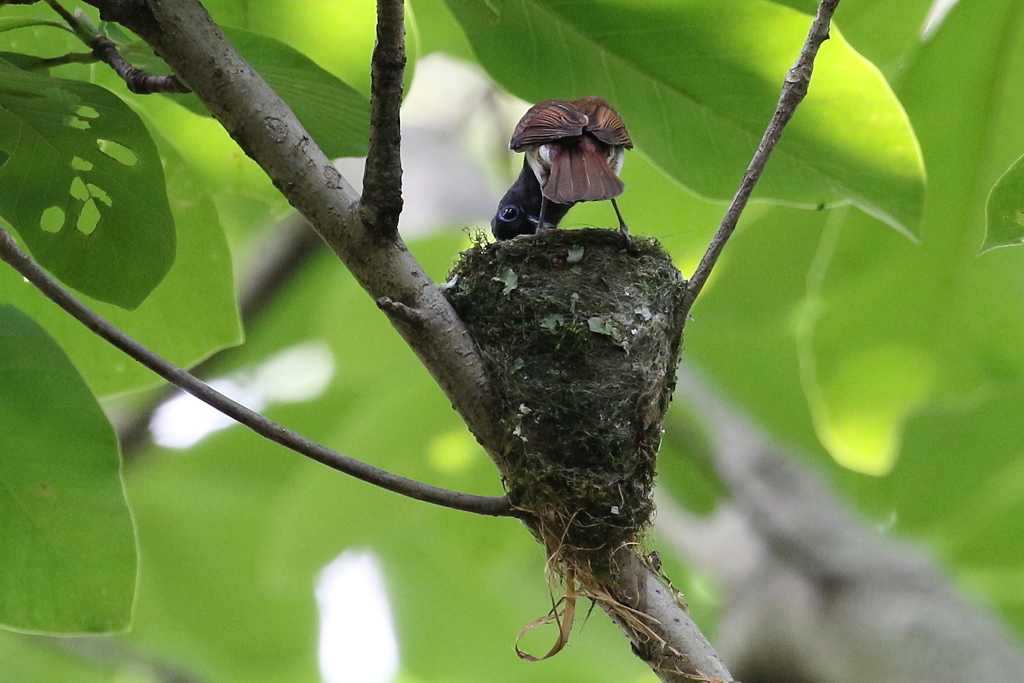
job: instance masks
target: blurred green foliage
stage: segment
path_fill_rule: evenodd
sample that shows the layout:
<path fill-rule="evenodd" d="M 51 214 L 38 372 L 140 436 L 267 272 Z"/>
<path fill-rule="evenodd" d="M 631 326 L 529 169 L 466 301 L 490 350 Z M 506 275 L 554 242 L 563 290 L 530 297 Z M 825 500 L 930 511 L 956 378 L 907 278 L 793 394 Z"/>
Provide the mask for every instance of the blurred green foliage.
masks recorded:
<path fill-rule="evenodd" d="M 781 440 L 802 450 L 871 519 L 891 533 L 925 541 L 960 582 L 1024 632 L 1024 552 L 1012 532 L 1024 524 L 1024 262 L 1020 249 L 998 249 L 978 255 L 986 241 L 986 203 L 991 189 L 1024 152 L 1024 20 L 1014 0 L 962 0 L 927 40 L 920 38 L 927 3 L 842 0 L 835 39 L 821 49 L 824 68 L 686 328 L 685 357 Z M 353 481 L 232 427 L 184 451 L 152 447 L 126 465 L 125 486 L 136 520 L 141 567 L 131 633 L 97 638 L 92 650 L 0 631 L 0 681 L 158 681 L 167 666 L 206 681 L 317 681 L 317 613 L 312 587 L 323 566 L 348 548 L 367 549 L 379 556 L 398 632 L 402 681 L 653 681 L 602 615 L 589 619 L 567 651 L 542 664 L 519 663 L 511 649 L 517 629 L 550 608 L 541 550 L 516 521 L 483 519 L 409 501 Z M 794 57 L 814 2 L 729 1 L 750 19 L 739 29 L 711 21 L 691 23 L 682 43 L 679 18 L 725 4 L 704 0 L 674 3 L 595 0 L 581 3 L 412 0 L 409 29 L 414 55 L 439 49 L 480 61 L 497 84 L 528 99 L 605 94 L 619 107 L 639 147 L 627 161 L 621 205 L 632 230 L 662 238 L 685 274 L 691 271 L 724 208 L 687 190 L 723 200 L 738 180 Z M 243 377 L 297 343 L 322 342 L 334 356 L 333 380 L 320 396 L 268 407 L 271 417 L 339 451 L 429 483 L 481 494 L 499 494 L 500 483 L 436 385 L 343 267 L 325 253 L 306 266 L 247 330 L 246 343 L 219 358 L 214 374 Z M 243 155 L 216 122 L 159 97 L 130 96 L 105 67 L 73 64 L 50 71 L 110 88 L 142 116 L 159 146 L 178 238 L 174 267 L 135 312 L 88 303 L 157 352 L 185 366 L 242 341 L 233 297 L 233 259 L 241 267 L 260 262 L 259 245 L 289 209 L 256 165 Z M 373 40 L 373 2 L 210 1 L 215 20 L 284 42 L 366 97 Z M 0 267 L 0 297 L 34 318 L 63 349 L 95 396 L 130 393 L 156 384 L 152 376 L 79 328 L 19 277 Z M 698 446 L 667 438 L 661 480 L 674 499 L 701 512 L 711 507 L 721 491 L 697 460 L 684 460 Z M 0 50 L 51 56 L 82 49 L 71 36 L 46 25 L 5 30 L 0 23 Z M 457 230 L 410 241 L 410 247 L 438 282 L 467 240 Z M 701 623 L 713 627 L 714 587 L 664 552 L 667 572 L 688 597 Z M 572 210 L 566 224 L 614 224 L 601 202 Z M 1020 206 L 1021 190 L 1004 179 L 997 194 L 1001 206 Z M 44 16 L 43 7 L 2 7 L 0 17 Z M 899 223 L 919 236 L 915 243 L 887 224 Z M 663 33 L 640 21 L 656 10 Z M 524 644 L 534 651 L 547 649 L 542 637 Z M 644 25 L 618 36 L 608 27 Z M 854 204 L 809 211 L 797 206 Z M 4 521 L 0 545 L 13 537 Z"/>

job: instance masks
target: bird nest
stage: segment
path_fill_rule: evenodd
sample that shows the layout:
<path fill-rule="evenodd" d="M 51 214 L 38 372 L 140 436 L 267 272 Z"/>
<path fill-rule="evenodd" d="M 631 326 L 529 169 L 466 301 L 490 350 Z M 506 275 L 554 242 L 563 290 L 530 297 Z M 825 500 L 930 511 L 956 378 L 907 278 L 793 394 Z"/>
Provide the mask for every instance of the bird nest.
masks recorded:
<path fill-rule="evenodd" d="M 499 397 L 505 440 L 497 457 L 507 493 L 514 506 L 527 513 L 526 523 L 545 546 L 553 569 L 563 576 L 585 574 L 599 581 L 611 574 L 614 551 L 641 538 L 654 513 L 652 489 L 664 415 L 671 398 L 681 346 L 685 281 L 657 240 L 635 236 L 629 249 L 617 230 L 557 230 L 488 245 L 481 241 L 461 255 L 445 294 L 478 343 Z"/>

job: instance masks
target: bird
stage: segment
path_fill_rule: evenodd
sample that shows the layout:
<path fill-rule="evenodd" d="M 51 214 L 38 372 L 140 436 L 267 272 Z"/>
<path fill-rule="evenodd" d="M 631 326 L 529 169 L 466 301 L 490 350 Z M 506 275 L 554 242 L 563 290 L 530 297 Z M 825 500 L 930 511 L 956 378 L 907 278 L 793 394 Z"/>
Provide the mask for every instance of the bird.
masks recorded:
<path fill-rule="evenodd" d="M 591 96 L 572 101 L 549 100 L 536 104 L 522 117 L 512 135 L 509 146 L 512 151 L 525 153 L 524 169 L 501 202 L 492 224 L 492 229 L 499 240 L 498 230 L 513 237 L 519 234 L 530 234 L 555 227 L 571 206 L 578 202 L 610 200 L 618 218 L 620 231 L 629 243 L 628 229 L 615 200 L 624 191 L 624 184 L 619 177 L 624 160 L 624 151 L 634 146 L 620 116 L 603 98 Z M 535 222 L 528 219 L 509 227 L 510 220 L 503 220 L 523 210 L 524 197 L 532 201 L 536 197 L 526 175 L 527 167 L 532 171 L 540 190 L 540 205 Z M 548 218 L 549 210 L 554 220 Z"/>
<path fill-rule="evenodd" d="M 535 234 L 539 230 L 554 229 L 573 204 L 547 203 L 543 226 L 541 226 L 540 217 L 543 200 L 540 184 L 528 162 L 524 159 L 523 166 L 516 180 L 498 204 L 498 208 L 491 222 L 492 233 L 497 240 L 508 240 L 520 235 Z"/>

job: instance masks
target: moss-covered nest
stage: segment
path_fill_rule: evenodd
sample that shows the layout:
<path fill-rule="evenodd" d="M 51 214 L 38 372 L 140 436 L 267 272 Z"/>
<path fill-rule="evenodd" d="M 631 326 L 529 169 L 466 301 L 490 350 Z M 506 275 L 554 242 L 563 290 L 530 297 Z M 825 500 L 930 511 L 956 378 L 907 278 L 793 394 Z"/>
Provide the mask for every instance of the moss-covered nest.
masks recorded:
<path fill-rule="evenodd" d="M 612 568 L 608 564 L 615 549 L 638 540 L 653 514 L 652 488 L 663 418 L 671 397 L 682 338 L 684 280 L 657 240 L 637 236 L 628 250 L 619 231 L 586 229 L 554 231 L 491 244 L 479 244 L 462 254 L 452 273 L 454 281 L 445 293 L 479 345 L 501 399 L 506 439 L 498 460 L 511 503 L 530 514 L 527 523 L 546 547 L 555 570 L 582 570 L 598 579 Z"/>

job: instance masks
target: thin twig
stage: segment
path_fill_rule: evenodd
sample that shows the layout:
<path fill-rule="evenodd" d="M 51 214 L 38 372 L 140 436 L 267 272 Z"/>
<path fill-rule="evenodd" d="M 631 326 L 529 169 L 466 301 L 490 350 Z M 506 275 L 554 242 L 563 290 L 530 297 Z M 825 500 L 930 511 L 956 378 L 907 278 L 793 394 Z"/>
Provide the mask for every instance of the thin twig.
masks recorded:
<path fill-rule="evenodd" d="M 55 0 L 46 0 L 46 3 L 74 29 L 78 28 L 81 24 L 77 17 L 76 17 L 59 3 Z"/>
<path fill-rule="evenodd" d="M 738 189 L 703 257 L 687 286 L 685 308 L 687 313 L 705 284 L 725 245 L 735 228 L 748 200 L 784 130 L 807 92 L 813 68 L 814 60 L 820 46 L 829 36 L 829 24 L 840 0 L 822 0 L 805 42 L 796 62 L 787 74 L 775 112 L 745 173 Z"/>
<path fill-rule="evenodd" d="M 401 138 L 400 119 L 404 71 L 406 60 L 404 34 L 403 0 L 377 0 L 377 37 L 372 57 L 371 114 L 369 145 L 365 168 L 359 215 L 369 234 L 377 240 L 387 241 L 396 237 L 399 217 L 403 206 L 401 190 L 402 171 L 400 153 Z"/>
<path fill-rule="evenodd" d="M 135 67 L 121 56 L 113 42 L 99 34 L 84 21 L 67 10 L 56 0 L 46 0 L 47 4 L 65 21 L 79 39 L 92 50 L 95 59 L 90 61 L 99 60 L 109 65 L 125 83 L 131 92 L 142 95 L 158 93 L 176 93 L 180 94 L 192 92 L 175 75 L 159 76 L 151 74 Z"/>
<path fill-rule="evenodd" d="M 97 58 L 110 66 L 125 83 L 129 90 L 136 94 L 145 95 L 157 93 L 173 93 L 182 94 L 192 92 L 174 75 L 158 76 L 147 72 L 133 66 L 121 56 L 113 42 L 102 36 L 96 36 L 91 45 L 93 52 Z"/>
<path fill-rule="evenodd" d="M 493 516 L 517 516 L 506 497 L 475 496 L 432 486 L 396 475 L 341 454 L 303 437 L 249 409 L 218 392 L 183 369 L 170 363 L 116 328 L 77 300 L 23 251 L 18 246 L 6 230 L 0 227 L 0 259 L 8 263 L 46 296 L 92 331 L 163 378 L 264 437 L 332 468 L 387 490 L 419 500 L 459 510 Z"/>

